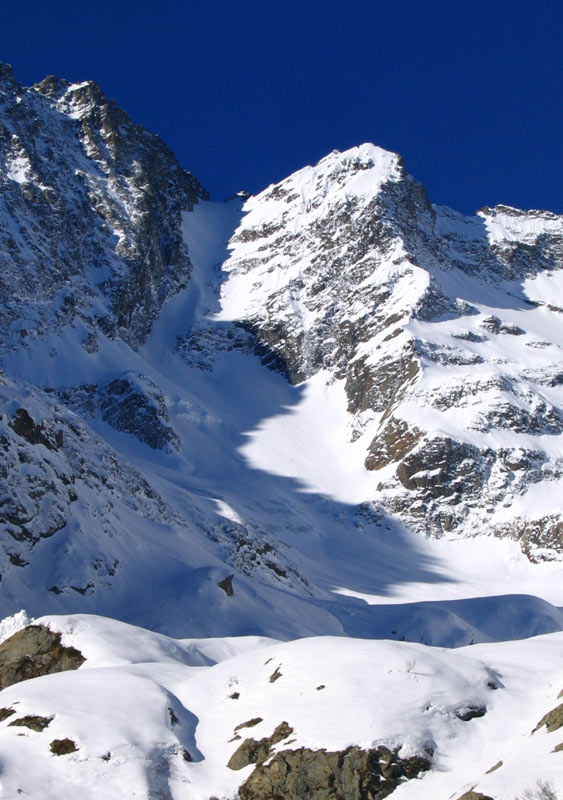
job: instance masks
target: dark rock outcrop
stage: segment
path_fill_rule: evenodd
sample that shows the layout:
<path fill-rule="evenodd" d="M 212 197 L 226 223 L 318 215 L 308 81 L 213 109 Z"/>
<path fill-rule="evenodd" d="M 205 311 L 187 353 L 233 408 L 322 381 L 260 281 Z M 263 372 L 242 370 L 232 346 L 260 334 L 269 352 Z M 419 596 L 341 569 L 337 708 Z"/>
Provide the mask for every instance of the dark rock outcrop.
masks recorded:
<path fill-rule="evenodd" d="M 232 755 L 228 763 L 229 768 L 235 770 L 239 770 L 251 764 L 261 764 L 270 757 L 274 745 L 283 740 L 288 738 L 294 730 L 284 721 L 277 726 L 271 736 L 258 740 L 250 738 L 246 739 L 237 749 Z"/>
<path fill-rule="evenodd" d="M 559 729 L 563 726 L 563 703 L 562 703 L 545 714 L 533 730 L 535 732 L 545 725 L 548 732 L 549 733 Z"/>
<path fill-rule="evenodd" d="M 144 386 L 137 380 L 131 380 L 127 375 L 108 382 L 98 388 L 98 402 L 102 419 L 117 430 L 131 434 L 153 449 L 164 449 L 171 445 L 178 447 L 178 438 L 170 426 L 168 415 L 162 394 L 157 386 Z M 143 383 L 152 383 L 146 379 Z"/>
<path fill-rule="evenodd" d="M 26 716 L 13 720 L 15 721 L 10 722 L 8 726 L 25 727 L 37 732 L 41 732 L 50 725 L 52 721 L 52 717 L 44 717 L 37 715 L 26 715 Z"/>
<path fill-rule="evenodd" d="M 431 762 L 427 756 L 417 756 L 401 759 L 396 752 L 382 746 L 365 751 L 358 747 L 350 747 L 343 751 L 333 752 L 303 748 L 278 752 L 268 763 L 259 765 L 239 789 L 240 800 L 286 800 L 290 798 L 317 800 L 330 800 L 335 797 L 344 800 L 379 800 L 388 796 L 404 781 L 415 778 L 430 768 Z"/>
<path fill-rule="evenodd" d="M 0 722 L 4 721 L 16 713 L 15 709 L 9 708 L 0 708 Z"/>
<path fill-rule="evenodd" d="M 366 470 L 378 470 L 392 463 L 399 461 L 412 451 L 422 436 L 422 432 L 415 427 L 409 427 L 406 422 L 391 417 L 381 432 L 372 442 L 369 449 L 369 453 L 365 461 Z"/>
<path fill-rule="evenodd" d="M 484 716 L 486 712 L 486 706 L 482 705 L 468 705 L 456 709 L 455 712 L 456 717 L 462 721 L 466 722 L 476 718 L 479 718 Z"/>
<path fill-rule="evenodd" d="M 239 724 L 233 729 L 235 733 L 241 730 L 246 728 L 250 728 L 254 727 L 264 720 L 260 717 L 256 717 Z"/>
<path fill-rule="evenodd" d="M 148 376 L 130 372 L 126 372 L 114 378 L 95 384 L 87 384 L 68 389 L 57 390 L 56 394 L 67 406 L 89 418 L 100 416 L 103 421 L 118 431 L 129 434 L 155 450 L 170 450 L 177 449 L 179 440 L 171 425 L 163 394 L 157 385 Z"/>
<path fill-rule="evenodd" d="M 63 445 L 63 436 L 62 431 L 57 431 L 54 435 L 47 432 L 44 426 L 40 424 L 36 424 L 28 412 L 25 408 L 18 408 L 15 414 L 11 426 L 15 433 L 23 438 L 30 444 L 41 444 L 51 450 L 56 450 Z"/>
<path fill-rule="evenodd" d="M 406 489 L 421 489 L 430 497 L 456 496 L 478 491 L 483 479 L 480 471 L 487 468 L 486 462 L 482 465 L 479 450 L 473 446 L 456 442 L 448 437 L 440 438 L 436 437 L 419 448 L 401 462 L 397 468 L 397 478 Z"/>
<path fill-rule="evenodd" d="M 133 513 L 160 523 L 173 520 L 173 512 L 151 485 L 92 430 L 84 420 L 96 413 L 85 408 L 92 395 L 78 390 L 42 391 L 0 375 L 0 404 L 6 410 L 0 417 L 0 574 L 25 572 L 34 559 L 34 549 L 39 542 L 49 539 L 54 552 L 61 546 L 61 553 L 52 559 L 52 573 L 37 588 L 38 593 L 48 589 L 55 593 L 93 593 L 102 585 L 113 583 L 116 571 L 123 563 L 111 546 L 106 550 L 107 538 L 129 529 L 115 507 L 124 503 Z M 135 375 L 140 394 L 146 386 L 146 404 L 155 416 L 132 413 L 129 418 L 131 433 L 147 439 L 154 444 L 173 449 L 175 434 L 167 424 L 166 409 L 161 395 L 151 396 L 151 382 Z M 81 535 L 86 530 L 95 531 L 89 558 L 82 559 L 69 570 L 59 570 L 61 556 L 65 560 L 64 536 L 68 533 Z M 116 419 L 127 423 L 125 408 L 115 409 Z M 26 397 L 26 402 L 18 407 L 14 400 Z M 71 406 L 71 410 L 61 406 L 61 400 Z M 165 407 L 161 415 L 159 399 Z"/>
<path fill-rule="evenodd" d="M 534 519 L 518 518 L 508 525 L 498 526 L 495 530 L 495 535 L 517 539 L 523 550 L 531 561 L 539 561 L 555 557 L 551 555 L 563 551 L 563 521 L 556 512 Z"/>
<path fill-rule="evenodd" d="M 232 584 L 233 580 L 234 574 L 231 574 L 218 582 L 218 586 L 223 590 L 228 597 L 233 596 L 234 592 Z"/>
<path fill-rule="evenodd" d="M 74 741 L 68 738 L 58 739 L 52 741 L 50 745 L 50 749 L 53 754 L 59 756 L 69 754 L 78 750 L 79 749 Z"/>
<path fill-rule="evenodd" d="M 53 632 L 44 626 L 38 625 L 30 625 L 16 633 L 0 645 L 0 690 L 16 683 L 44 675 L 76 669 L 82 665 L 86 659 L 75 647 L 66 647 L 61 644 L 61 634 Z M 25 724 L 21 721 L 14 724 Z"/>

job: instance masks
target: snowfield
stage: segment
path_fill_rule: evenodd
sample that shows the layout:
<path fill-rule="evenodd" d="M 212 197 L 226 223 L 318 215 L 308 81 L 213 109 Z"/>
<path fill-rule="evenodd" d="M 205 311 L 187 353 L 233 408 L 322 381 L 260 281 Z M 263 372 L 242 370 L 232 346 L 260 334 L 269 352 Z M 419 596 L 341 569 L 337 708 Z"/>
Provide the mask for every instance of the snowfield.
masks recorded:
<path fill-rule="evenodd" d="M 544 728 L 532 733 L 543 714 L 558 704 L 563 660 L 563 634 L 557 633 L 521 641 L 477 645 L 453 650 L 406 642 L 360 640 L 351 638 L 315 637 L 286 642 L 256 637 L 217 639 L 173 639 L 112 620 L 86 615 L 42 618 L 34 621 L 62 634 L 63 645 L 77 647 L 87 659 L 77 671 L 45 676 L 7 687 L 1 694 L 2 706 L 16 712 L 0 725 L 2 796 L 109 798 L 117 797 L 232 798 L 254 767 L 232 770 L 227 763 L 245 737 L 267 738 L 282 721 L 294 731 L 274 748 L 342 750 L 353 744 L 368 748 L 383 744 L 404 757 L 419 753 L 432 754 L 433 770 L 397 788 L 395 797 L 425 799 L 458 796 L 471 787 L 502 800 L 513 800 L 525 786 L 535 787 L 537 779 L 550 782 L 557 790 L 563 789 L 560 752 L 553 752 L 563 739 L 561 730 L 549 733 Z M 14 719 L 34 714 L 52 720 L 41 733 L 9 724 Z M 53 739 L 72 739 L 77 751 L 63 756 L 52 755 L 48 746 Z M 477 715 L 465 722 L 461 717 L 471 708 Z"/>

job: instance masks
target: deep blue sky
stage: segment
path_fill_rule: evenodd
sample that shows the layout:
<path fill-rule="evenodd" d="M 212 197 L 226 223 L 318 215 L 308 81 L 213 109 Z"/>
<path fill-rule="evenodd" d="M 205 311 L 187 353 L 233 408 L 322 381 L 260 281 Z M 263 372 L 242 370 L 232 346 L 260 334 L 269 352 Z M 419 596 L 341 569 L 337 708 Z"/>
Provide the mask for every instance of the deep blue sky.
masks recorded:
<path fill-rule="evenodd" d="M 402 154 L 408 170 L 426 185 L 431 199 L 469 213 L 485 204 L 501 203 L 563 211 L 563 4 L 558 0 L 473 0 L 301 1 L 209 0 L 164 0 L 134 3 L 129 0 L 20 1 L 3 5 L 0 29 L 0 60 L 11 63 L 19 81 L 27 86 L 50 73 L 73 80 L 95 79 L 134 119 L 160 135 L 217 200 L 242 189 L 255 192 L 332 150 L 370 141 Z"/>

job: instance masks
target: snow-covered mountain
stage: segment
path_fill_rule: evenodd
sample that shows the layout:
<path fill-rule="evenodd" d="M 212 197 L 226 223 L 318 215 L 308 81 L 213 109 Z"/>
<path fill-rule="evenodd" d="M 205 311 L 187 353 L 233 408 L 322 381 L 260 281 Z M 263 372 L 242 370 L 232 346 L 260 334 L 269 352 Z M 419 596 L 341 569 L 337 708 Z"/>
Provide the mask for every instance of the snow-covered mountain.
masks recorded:
<path fill-rule="evenodd" d="M 248 201 L 244 219 L 232 239 L 219 318 L 238 320 L 255 334 L 265 361 L 280 367 L 295 384 L 326 370 L 345 386 L 351 440 L 359 439 L 366 454 L 365 466 L 376 473 L 379 481 L 362 497 L 402 516 L 411 527 L 436 535 L 485 531 L 517 538 L 527 552 L 537 558 L 562 549 L 559 507 L 546 499 L 557 495 L 561 479 L 562 390 L 561 351 L 562 278 L 557 269 L 563 262 L 563 219 L 547 212 L 523 212 L 506 207 L 484 209 L 471 218 L 431 205 L 422 186 L 406 173 L 400 158 L 369 144 L 343 153 L 333 152 L 314 167 L 308 167 Z"/>
<path fill-rule="evenodd" d="M 233 797 L 244 782 L 240 797 L 352 797 L 458 797 L 477 783 L 496 797 L 510 799 L 538 780 L 556 782 L 559 755 L 551 755 L 551 734 L 526 730 L 555 704 L 557 664 L 563 655 L 562 508 L 557 494 L 563 480 L 563 333 L 563 219 L 548 212 L 486 207 L 471 218 L 432 204 L 397 156 L 368 144 L 326 157 L 257 195 L 215 203 L 158 138 L 133 123 L 96 85 L 48 78 L 30 89 L 19 86 L 8 66 L 0 66 L 0 448 L 0 617 L 26 610 L 87 658 L 77 672 L 37 677 L 3 690 L 1 705 L 54 720 L 51 730 L 81 745 L 61 760 L 44 751 L 36 782 L 23 783 L 22 765 L 49 734 L 33 729 L 24 743 L 7 716 L 0 729 L 7 750 L 0 796 L 67 797 L 88 785 L 91 797 Z M 230 769 L 233 752 L 254 736 L 247 753 L 299 752 L 303 781 L 317 780 L 319 747 L 357 761 L 359 773 L 389 759 L 375 786 L 358 787 L 329 760 L 322 769 L 335 773 L 334 793 L 304 794 L 303 784 L 269 784 L 273 773 L 295 768 L 294 755 Z M 504 766 L 484 778 L 492 746 L 516 712 L 537 658 L 546 666 L 527 696 L 525 721 L 497 753 Z M 293 678 L 253 690 L 269 674 L 288 663 Z M 138 739 L 128 720 L 143 706 L 142 735 Z M 486 709 L 478 720 L 456 716 L 461 708 Z M 26 622 L 16 615 L 3 624 L 6 635 Z M 76 698 L 99 696 L 98 712 Z M 327 733 L 336 714 L 343 724 L 338 734 Z M 382 666 L 369 687 L 372 662 Z M 77 774 L 62 783 L 69 762 Z M 397 700 L 381 705 L 382 692 Z"/>

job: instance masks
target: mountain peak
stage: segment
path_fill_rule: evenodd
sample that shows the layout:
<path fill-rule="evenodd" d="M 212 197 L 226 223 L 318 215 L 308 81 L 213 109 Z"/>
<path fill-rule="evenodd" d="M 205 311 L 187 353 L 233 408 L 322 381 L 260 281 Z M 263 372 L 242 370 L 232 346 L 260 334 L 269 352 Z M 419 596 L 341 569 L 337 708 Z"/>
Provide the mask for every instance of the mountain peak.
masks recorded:
<path fill-rule="evenodd" d="M 353 146 L 342 151 L 335 149 L 321 159 L 319 163 L 327 161 L 340 161 L 343 163 L 353 163 L 354 161 L 367 162 L 372 162 L 374 165 L 379 164 L 383 166 L 388 166 L 395 162 L 402 162 L 401 156 L 394 152 L 381 147 L 371 142 L 365 142 L 358 145 Z"/>
<path fill-rule="evenodd" d="M 13 72 L 11 65 L 1 62 L 0 63 L 0 89 L 5 91 L 14 89 L 17 85 Z"/>
<path fill-rule="evenodd" d="M 370 143 L 365 143 L 341 152 L 337 150 L 331 152 L 314 165 L 304 167 L 279 184 L 282 186 L 290 182 L 303 196 L 307 196 L 312 202 L 317 197 L 326 196 L 330 193 L 354 195 L 363 194 L 377 194 L 381 186 L 388 182 L 396 182 L 404 178 L 406 173 L 400 156 Z"/>
<path fill-rule="evenodd" d="M 77 83 L 68 84 L 63 97 L 65 101 L 74 106 L 80 108 L 86 113 L 93 108 L 103 106 L 108 102 L 104 93 L 100 87 L 96 82 L 90 80 Z"/>
<path fill-rule="evenodd" d="M 58 99 L 65 93 L 71 84 L 67 80 L 50 75 L 34 85 L 33 88 L 40 94 L 48 98 Z"/>

